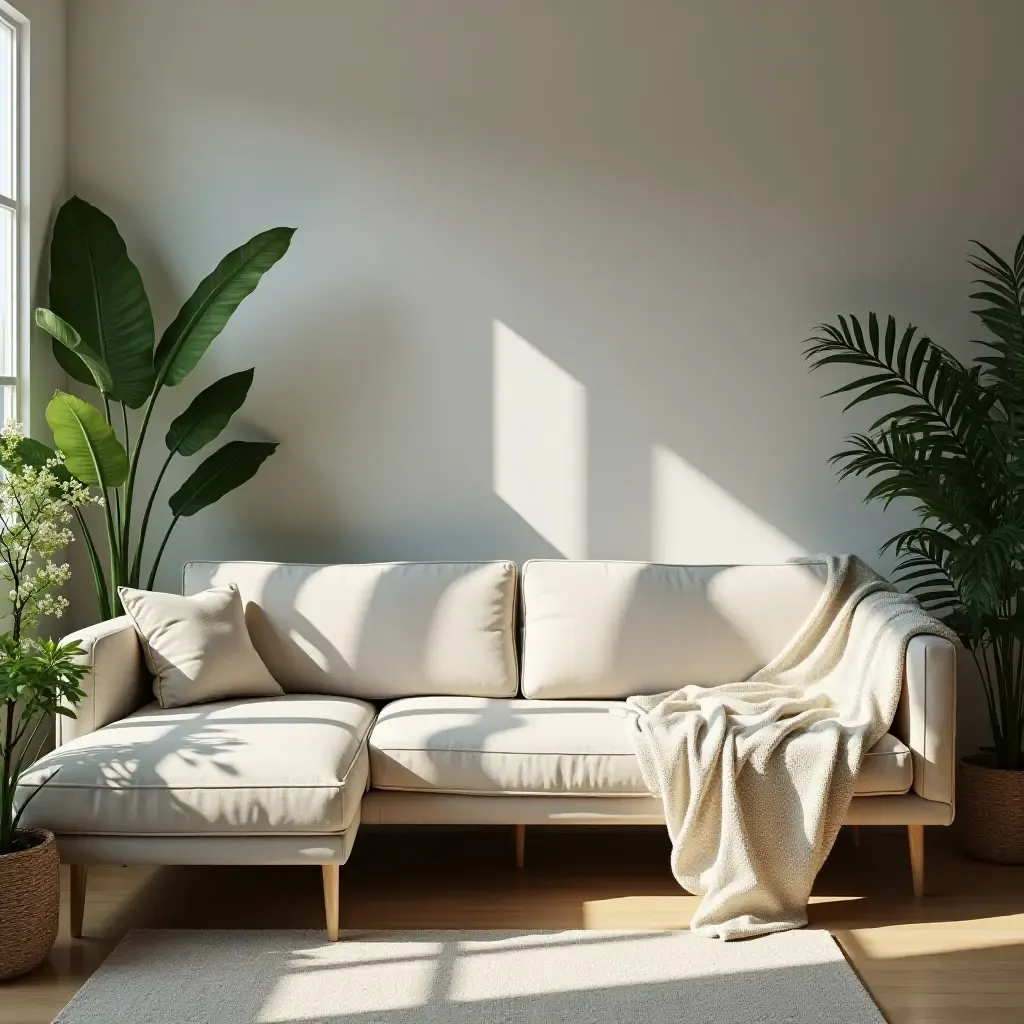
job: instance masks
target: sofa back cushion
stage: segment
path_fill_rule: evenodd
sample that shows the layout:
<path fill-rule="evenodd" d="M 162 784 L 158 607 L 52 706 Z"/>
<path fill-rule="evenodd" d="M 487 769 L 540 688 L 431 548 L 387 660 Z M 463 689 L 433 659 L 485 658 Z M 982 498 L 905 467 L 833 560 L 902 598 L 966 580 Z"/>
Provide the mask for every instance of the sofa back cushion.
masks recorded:
<path fill-rule="evenodd" d="M 189 562 L 184 568 L 183 589 L 186 596 L 227 582 L 238 584 L 250 637 L 262 660 L 286 692 L 328 693 L 374 700 L 420 695 L 512 697 L 518 688 L 513 626 L 517 570 L 512 562 L 481 563 L 398 563 L 319 565 L 258 562 Z"/>
<path fill-rule="evenodd" d="M 525 563 L 522 573 L 523 613 L 522 695 L 538 699 L 623 699 L 631 695 L 662 692 L 687 684 L 712 684 L 743 680 L 778 654 L 811 615 L 824 591 L 827 569 L 825 562 L 777 565 L 689 566 L 626 562 L 536 560 Z"/>

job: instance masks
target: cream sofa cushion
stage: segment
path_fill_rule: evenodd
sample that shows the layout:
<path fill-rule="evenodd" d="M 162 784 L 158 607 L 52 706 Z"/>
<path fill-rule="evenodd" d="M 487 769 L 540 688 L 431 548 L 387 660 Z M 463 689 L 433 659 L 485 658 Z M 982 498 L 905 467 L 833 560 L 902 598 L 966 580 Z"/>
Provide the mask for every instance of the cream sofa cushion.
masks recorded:
<path fill-rule="evenodd" d="M 473 698 L 420 697 L 394 701 L 382 710 L 370 734 L 369 745 L 373 789 L 486 795 L 595 796 L 611 797 L 649 795 L 623 721 L 625 704 L 617 701 L 501 700 Z M 906 793 L 913 781 L 910 750 L 892 736 L 887 736 L 866 756 L 856 789 L 859 795 Z"/>
<path fill-rule="evenodd" d="M 132 620 L 139 636 L 146 664 L 153 676 L 153 689 L 161 708 L 172 708 L 240 696 L 275 696 L 284 693 L 259 657 L 250 639 L 237 586 L 229 583 L 189 597 L 120 587 L 118 591 L 126 613 Z"/>
<path fill-rule="evenodd" d="M 855 789 L 855 796 L 877 796 L 900 795 L 908 793 L 913 783 L 913 762 L 911 750 L 893 734 L 885 734 L 864 756 Z"/>
<path fill-rule="evenodd" d="M 23 775 L 18 790 L 19 804 L 46 778 L 53 776 L 27 807 L 23 822 L 59 833 L 147 835 L 259 835 L 343 832 L 356 817 L 369 774 L 365 740 L 375 714 L 373 706 L 358 700 L 334 697 L 290 695 L 266 699 L 231 700 L 165 711 L 153 703 L 126 718 L 70 742 L 45 756 Z"/>
<path fill-rule="evenodd" d="M 404 563 L 317 565 L 251 562 L 189 562 L 184 569 L 184 593 L 230 582 L 238 584 L 252 641 L 267 667 L 287 692 L 334 693 L 374 700 L 422 694 L 515 696 L 518 680 L 513 628 L 517 574 L 514 563 L 505 561 L 482 563 Z"/>
<path fill-rule="evenodd" d="M 533 560 L 523 567 L 523 696 L 538 699 L 618 699 L 675 689 L 686 684 L 710 684 L 743 680 L 778 654 L 810 615 L 825 590 L 826 563 L 734 566 L 684 566 L 629 562 Z"/>

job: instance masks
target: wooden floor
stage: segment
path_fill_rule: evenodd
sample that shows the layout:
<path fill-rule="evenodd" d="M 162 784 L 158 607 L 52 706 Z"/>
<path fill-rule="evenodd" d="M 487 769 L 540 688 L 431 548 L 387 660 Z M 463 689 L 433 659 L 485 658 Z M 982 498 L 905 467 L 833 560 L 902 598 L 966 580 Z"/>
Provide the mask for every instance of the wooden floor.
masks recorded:
<path fill-rule="evenodd" d="M 660 829 L 529 830 L 524 871 L 515 870 L 512 829 L 376 831 L 367 828 L 360 834 L 352 860 L 342 871 L 342 927 L 359 929 L 490 928 L 531 929 L 685 927 L 696 901 L 677 888 L 667 867 L 668 842 Z M 845 831 L 816 885 L 810 923 L 834 932 L 891 1024 L 1024 1024 L 1024 868 L 984 865 L 957 854 L 945 829 L 928 830 L 928 897 L 913 899 L 905 836 L 863 827 L 859 847 Z M 67 929 L 67 875 L 65 870 L 60 938 L 48 963 L 25 978 L 0 987 L 0 1024 L 42 1024 L 51 1020 L 128 929 L 136 927 L 322 928 L 321 872 L 315 868 L 109 867 L 91 868 L 83 940 L 70 940 Z"/>

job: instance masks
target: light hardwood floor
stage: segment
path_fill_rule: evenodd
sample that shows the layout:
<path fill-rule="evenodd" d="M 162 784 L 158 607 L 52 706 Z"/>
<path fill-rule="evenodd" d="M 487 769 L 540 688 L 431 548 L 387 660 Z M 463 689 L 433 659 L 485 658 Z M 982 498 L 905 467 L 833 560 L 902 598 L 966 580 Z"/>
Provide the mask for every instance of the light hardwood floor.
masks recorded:
<path fill-rule="evenodd" d="M 696 900 L 677 888 L 667 867 L 668 841 L 658 829 L 527 830 L 524 871 L 515 869 L 516 843 L 512 828 L 473 831 L 363 830 L 341 878 L 341 927 L 351 929 L 458 928 L 532 929 L 685 927 Z M 891 1024 L 1024 1024 L 1024 869 L 971 862 L 957 854 L 945 829 L 928 829 L 927 898 L 913 899 L 906 836 L 863 828 L 858 846 L 845 831 L 817 883 L 810 922 L 834 932 Z M 321 872 L 315 868 L 110 867 L 90 868 L 83 940 L 68 935 L 68 875 L 64 868 L 61 934 L 49 962 L 28 977 L 0 987 L 0 1024 L 42 1024 L 51 1020 L 128 929 L 136 927 L 323 928 Z"/>

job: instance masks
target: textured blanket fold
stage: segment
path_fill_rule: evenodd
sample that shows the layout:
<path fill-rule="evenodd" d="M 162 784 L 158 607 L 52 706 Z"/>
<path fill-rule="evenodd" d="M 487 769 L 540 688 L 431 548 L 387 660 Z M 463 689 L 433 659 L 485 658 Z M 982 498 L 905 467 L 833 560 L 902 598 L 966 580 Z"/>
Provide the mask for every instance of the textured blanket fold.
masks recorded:
<path fill-rule="evenodd" d="M 746 938 L 806 925 L 807 905 L 814 879 L 833 845 L 851 801 L 862 757 L 890 728 L 900 696 L 907 645 L 913 636 L 925 633 L 955 639 L 953 633 L 854 556 L 829 556 L 826 589 L 808 620 L 779 656 L 745 681 L 711 686 L 689 685 L 673 692 L 629 698 L 627 724 L 648 788 L 662 799 L 672 846 L 672 871 L 682 887 L 703 897 L 690 926 L 697 934 L 724 939 Z"/>

